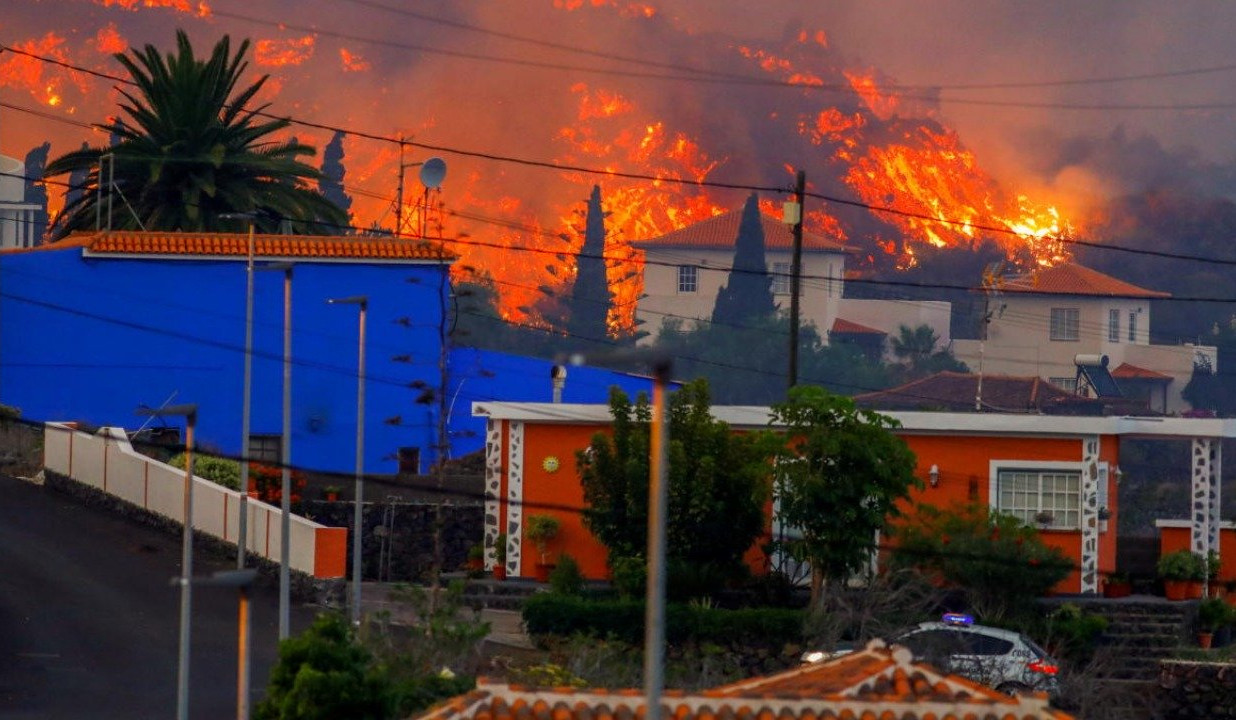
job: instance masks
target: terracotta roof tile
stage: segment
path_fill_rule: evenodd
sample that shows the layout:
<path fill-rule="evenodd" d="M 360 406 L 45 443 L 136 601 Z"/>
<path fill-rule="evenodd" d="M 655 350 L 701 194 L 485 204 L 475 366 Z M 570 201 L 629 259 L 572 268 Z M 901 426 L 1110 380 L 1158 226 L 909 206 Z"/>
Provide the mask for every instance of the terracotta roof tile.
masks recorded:
<path fill-rule="evenodd" d="M 864 334 L 885 336 L 889 334 L 884 331 L 840 318 L 836 318 L 831 329 L 831 333 L 852 334 Z"/>
<path fill-rule="evenodd" d="M 734 247 L 743 211 L 739 209 L 717 215 L 659 237 L 633 242 L 634 246 L 644 249 L 677 248 L 705 248 L 722 249 Z M 791 249 L 793 236 L 791 227 L 777 219 L 761 213 L 760 217 L 765 237 L 765 249 Z M 844 244 L 833 239 L 810 233 L 803 233 L 803 251 L 843 253 L 847 250 Z"/>
<path fill-rule="evenodd" d="M 254 239 L 255 258 L 326 258 L 361 261 L 385 259 L 395 260 L 450 261 L 458 259 L 453 251 L 441 248 L 438 243 L 416 239 L 397 239 L 386 237 L 352 236 L 320 236 L 256 235 Z M 88 254 L 96 256 L 118 255 L 129 256 L 156 255 L 181 255 L 191 257 L 248 257 L 248 235 L 244 233 L 195 233 L 128 231 L 109 231 L 97 233 L 75 233 L 61 242 L 44 246 L 48 250 L 66 247 L 84 247 Z"/>
<path fill-rule="evenodd" d="M 1119 379 L 1165 380 L 1169 381 L 1174 378 L 1169 375 L 1123 362 L 1122 364 L 1110 372 L 1112 376 Z"/>
<path fill-rule="evenodd" d="M 1132 298 L 1170 298 L 1170 293 L 1145 289 L 1077 264 L 1063 264 L 1036 270 L 1030 273 L 1006 279 L 1000 289 L 1010 293 L 1033 293 Z"/>

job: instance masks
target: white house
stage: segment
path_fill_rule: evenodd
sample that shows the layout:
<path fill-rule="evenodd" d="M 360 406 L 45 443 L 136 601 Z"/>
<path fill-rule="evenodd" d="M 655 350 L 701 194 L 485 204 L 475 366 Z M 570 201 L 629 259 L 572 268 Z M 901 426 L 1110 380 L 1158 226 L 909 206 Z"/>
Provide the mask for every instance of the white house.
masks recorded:
<path fill-rule="evenodd" d="M 1216 368 L 1216 348 L 1190 344 L 1172 345 L 1151 344 L 1150 336 L 1151 300 L 1171 297 L 1169 293 L 1142 288 L 1077 264 L 1063 264 L 1008 278 L 989 294 L 989 318 L 986 340 L 953 340 L 954 355 L 975 371 L 998 374 L 1045 377 L 1058 386 L 1073 391 L 1077 374 L 1076 355 L 1101 355 L 1109 358 L 1109 369 L 1126 396 L 1146 398 L 1151 408 L 1173 414 L 1189 408 L 1180 395 L 1190 378 L 1196 361 L 1208 362 Z"/>
<path fill-rule="evenodd" d="M 35 232 L 35 214 L 40 209 L 39 205 L 25 202 L 25 167 L 23 162 L 14 158 L 0 155 L 0 250 L 35 247 L 40 241 Z"/>

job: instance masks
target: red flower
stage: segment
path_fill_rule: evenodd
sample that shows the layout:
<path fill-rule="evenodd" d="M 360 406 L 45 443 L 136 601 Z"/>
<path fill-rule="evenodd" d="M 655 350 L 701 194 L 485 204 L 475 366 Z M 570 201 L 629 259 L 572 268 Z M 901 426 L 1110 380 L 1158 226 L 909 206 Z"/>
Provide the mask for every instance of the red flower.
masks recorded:
<path fill-rule="evenodd" d="M 1037 566 L 1041 563 L 1040 562 L 1038 558 L 1030 558 L 1029 563 L 1032 566 Z"/>

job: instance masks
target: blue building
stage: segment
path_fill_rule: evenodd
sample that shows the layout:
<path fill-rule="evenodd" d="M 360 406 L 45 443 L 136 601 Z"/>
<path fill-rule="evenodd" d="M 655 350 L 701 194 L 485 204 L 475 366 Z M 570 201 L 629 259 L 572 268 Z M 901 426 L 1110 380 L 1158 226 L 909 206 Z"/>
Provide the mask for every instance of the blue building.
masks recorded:
<path fill-rule="evenodd" d="M 198 441 L 203 447 L 238 456 L 241 447 L 248 235 L 113 231 L 75 235 L 52 246 L 0 253 L 0 402 L 18 407 L 29 420 L 75 420 L 134 429 L 143 422 L 136 409 L 183 403 L 199 405 Z M 442 318 L 449 308 L 451 254 L 435 245 L 377 237 L 256 236 L 253 243 L 258 268 L 275 261 L 293 263 L 291 288 L 292 346 L 292 463 L 301 468 L 349 473 L 354 467 L 359 314 L 355 305 L 328 305 L 328 298 L 367 296 L 365 468 L 370 474 L 422 470 L 436 459 Z M 483 446 L 483 422 L 470 416 L 474 400 L 545 401 L 552 395 L 548 361 L 458 348 L 446 354 L 446 411 L 452 457 Z M 282 422 L 284 272 L 255 272 L 251 456 L 278 460 Z M 603 402 L 615 383 L 632 393 L 649 388 L 646 379 L 588 368 L 572 369 L 565 399 L 577 402 Z"/>

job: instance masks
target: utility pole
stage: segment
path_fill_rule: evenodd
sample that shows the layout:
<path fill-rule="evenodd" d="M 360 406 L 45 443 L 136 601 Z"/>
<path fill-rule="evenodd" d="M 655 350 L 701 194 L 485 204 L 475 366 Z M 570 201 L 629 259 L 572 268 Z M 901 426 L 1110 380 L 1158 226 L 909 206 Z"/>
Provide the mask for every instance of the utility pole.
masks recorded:
<path fill-rule="evenodd" d="M 805 171 L 799 170 L 796 177 L 794 206 L 795 210 L 793 229 L 793 244 L 791 264 L 791 295 L 789 344 L 788 388 L 796 387 L 798 380 L 798 360 L 800 325 L 801 258 L 802 252 L 805 187 Z"/>
<path fill-rule="evenodd" d="M 402 222 L 404 189 L 404 172 L 405 168 L 404 159 L 404 153 L 405 147 L 402 136 L 399 136 L 399 145 L 398 178 L 395 214 L 395 237 L 401 236 L 403 226 Z"/>

